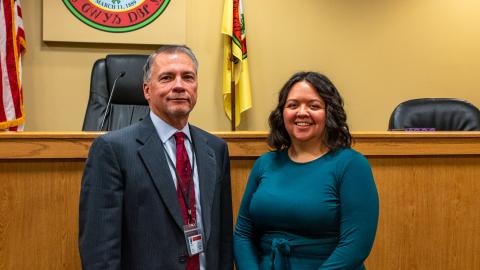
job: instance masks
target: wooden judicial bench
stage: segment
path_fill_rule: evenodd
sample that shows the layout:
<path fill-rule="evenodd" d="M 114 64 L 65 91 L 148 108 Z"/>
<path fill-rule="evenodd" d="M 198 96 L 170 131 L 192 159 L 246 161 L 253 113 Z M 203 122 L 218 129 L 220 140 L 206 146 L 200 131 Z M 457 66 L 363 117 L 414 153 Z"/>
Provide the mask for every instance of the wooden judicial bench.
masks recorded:
<path fill-rule="evenodd" d="M 374 247 L 366 263 L 368 270 L 403 269 L 480 269 L 480 132 L 433 132 L 415 133 L 393 132 L 357 132 L 353 134 L 355 143 L 353 147 L 368 157 L 372 167 L 380 198 L 380 219 Z M 34 269 L 39 270 L 70 269 L 81 269 L 78 248 L 78 205 L 81 177 L 90 144 L 101 133 L 46 133 L 22 132 L 18 133 L 0 133 L 0 270 Z M 249 172 L 255 159 L 268 150 L 265 140 L 266 132 L 249 132 L 227 133 L 217 133 L 228 142 L 230 151 L 234 215 L 236 215 Z"/>

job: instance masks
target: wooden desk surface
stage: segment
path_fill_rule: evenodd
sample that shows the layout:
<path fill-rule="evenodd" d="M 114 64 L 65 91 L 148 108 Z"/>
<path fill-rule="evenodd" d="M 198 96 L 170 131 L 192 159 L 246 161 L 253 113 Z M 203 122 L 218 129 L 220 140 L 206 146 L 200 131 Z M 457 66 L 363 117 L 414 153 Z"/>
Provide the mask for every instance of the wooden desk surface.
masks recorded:
<path fill-rule="evenodd" d="M 368 270 L 399 269 L 480 269 L 480 214 L 480 132 L 354 132 L 353 136 L 355 141 L 354 148 L 363 153 L 371 163 L 380 199 L 380 217 L 376 240 L 367 264 Z M 0 136 L 0 269 L 12 270 L 31 269 L 47 270 L 58 269 L 80 269 L 77 240 L 78 232 L 78 201 L 80 181 L 86 157 L 91 141 L 102 133 L 2 132 Z M 219 132 L 218 135 L 228 141 L 231 157 L 232 196 L 234 211 L 236 215 L 250 169 L 257 157 L 268 150 L 265 132 Z"/>
<path fill-rule="evenodd" d="M 475 155 L 480 154 L 480 132 L 353 132 L 354 148 L 367 156 L 397 156 L 438 155 Z M 60 132 L 0 132 L 0 159 L 14 159 L 71 158 L 86 158 L 92 140 L 103 133 L 99 132 L 70 132 L 66 133 Z M 267 134 L 266 132 L 213 132 L 218 136 L 225 139 L 229 145 L 230 157 L 235 158 L 255 158 L 269 150 L 265 142 Z"/>

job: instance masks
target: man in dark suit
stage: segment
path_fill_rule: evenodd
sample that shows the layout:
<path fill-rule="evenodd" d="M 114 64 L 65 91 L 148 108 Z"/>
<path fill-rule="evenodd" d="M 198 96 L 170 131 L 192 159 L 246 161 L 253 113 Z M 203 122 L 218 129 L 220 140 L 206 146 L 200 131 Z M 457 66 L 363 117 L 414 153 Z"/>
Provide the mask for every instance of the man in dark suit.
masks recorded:
<path fill-rule="evenodd" d="M 144 94 L 149 103 L 150 115 L 143 121 L 120 130 L 110 132 L 96 139 L 91 146 L 83 177 L 80 197 L 79 244 L 83 269 L 108 269 L 223 270 L 232 268 L 232 221 L 230 171 L 228 150 L 224 141 L 188 123 L 188 117 L 197 100 L 197 60 L 189 48 L 185 46 L 165 45 L 150 56 L 144 68 Z"/>

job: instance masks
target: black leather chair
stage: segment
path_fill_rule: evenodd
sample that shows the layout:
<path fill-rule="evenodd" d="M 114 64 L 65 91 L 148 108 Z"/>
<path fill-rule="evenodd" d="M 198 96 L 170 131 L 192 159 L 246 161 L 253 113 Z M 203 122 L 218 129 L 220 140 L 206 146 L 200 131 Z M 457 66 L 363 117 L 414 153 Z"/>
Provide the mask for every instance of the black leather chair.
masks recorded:
<path fill-rule="evenodd" d="M 111 105 L 110 110 L 104 124 L 103 130 L 115 130 L 129 125 L 141 120 L 148 114 L 149 110 L 148 104 L 143 95 L 143 67 L 148 57 L 147 55 L 107 55 L 106 58 L 97 60 L 94 64 L 91 75 L 90 94 L 83 125 L 82 131 L 97 131 L 101 130 L 101 124 L 107 108 L 107 104 L 115 79 L 118 78 L 111 101 Z M 126 73 L 123 77 L 119 78 L 122 72 Z"/>
<path fill-rule="evenodd" d="M 438 131 L 476 131 L 480 130 L 480 110 L 467 101 L 458 99 L 448 98 L 422 98 L 420 99 L 414 99 L 403 102 L 396 107 L 390 116 L 389 125 L 389 130 L 420 128 L 427 128 L 434 129 Z"/>

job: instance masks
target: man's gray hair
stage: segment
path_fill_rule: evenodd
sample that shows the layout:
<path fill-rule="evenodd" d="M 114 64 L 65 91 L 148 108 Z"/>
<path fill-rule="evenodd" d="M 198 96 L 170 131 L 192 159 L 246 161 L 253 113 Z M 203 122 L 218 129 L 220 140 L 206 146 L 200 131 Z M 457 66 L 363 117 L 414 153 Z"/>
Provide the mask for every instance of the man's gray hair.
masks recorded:
<path fill-rule="evenodd" d="M 152 71 L 151 72 L 151 68 L 155 59 L 158 55 L 163 53 L 168 54 L 183 53 L 187 55 L 192 61 L 194 65 L 195 71 L 196 74 L 198 71 L 198 65 L 199 65 L 197 60 L 191 49 L 185 45 L 164 45 L 151 54 L 148 58 L 143 68 L 144 75 L 143 76 L 143 80 L 144 82 L 148 82 L 150 80 Z"/>

